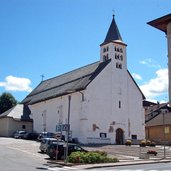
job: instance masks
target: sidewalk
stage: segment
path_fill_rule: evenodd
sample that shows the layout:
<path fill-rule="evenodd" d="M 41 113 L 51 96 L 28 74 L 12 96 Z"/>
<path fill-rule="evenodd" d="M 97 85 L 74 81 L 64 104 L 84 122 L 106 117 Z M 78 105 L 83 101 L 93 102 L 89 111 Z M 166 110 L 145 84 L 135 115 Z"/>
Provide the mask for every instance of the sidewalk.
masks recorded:
<path fill-rule="evenodd" d="M 171 159 L 167 160 L 169 159 L 157 160 L 152 160 L 148 159 L 150 160 L 146 160 L 132 161 L 128 161 L 124 162 L 120 161 L 122 162 L 112 163 L 96 164 L 92 164 L 84 165 L 74 166 L 74 168 L 83 169 L 88 169 L 99 168 L 106 167 L 121 166 L 134 165 L 145 164 L 160 163 L 164 163 L 171 162 Z"/>
<path fill-rule="evenodd" d="M 54 164 L 61 167 L 66 166 L 70 167 L 74 167 L 76 169 L 92 169 L 106 167 L 120 166 L 133 165 L 145 164 L 160 163 L 166 163 L 171 162 L 171 158 L 167 159 L 153 159 L 155 158 L 147 159 L 138 159 L 138 158 L 135 160 L 130 160 L 124 161 L 126 160 L 120 160 L 119 162 L 113 163 L 108 163 L 92 164 L 72 164 L 70 163 L 66 164 L 62 161 L 49 161 L 48 163 Z"/>

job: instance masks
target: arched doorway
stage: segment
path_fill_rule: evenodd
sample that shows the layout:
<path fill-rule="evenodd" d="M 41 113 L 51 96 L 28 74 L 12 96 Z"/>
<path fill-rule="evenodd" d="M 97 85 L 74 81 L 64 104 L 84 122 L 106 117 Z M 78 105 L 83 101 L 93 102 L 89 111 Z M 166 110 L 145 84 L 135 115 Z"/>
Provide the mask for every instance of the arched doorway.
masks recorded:
<path fill-rule="evenodd" d="M 124 142 L 124 133 L 122 129 L 120 128 L 119 127 L 116 131 L 116 144 L 118 145 L 122 145 Z"/>

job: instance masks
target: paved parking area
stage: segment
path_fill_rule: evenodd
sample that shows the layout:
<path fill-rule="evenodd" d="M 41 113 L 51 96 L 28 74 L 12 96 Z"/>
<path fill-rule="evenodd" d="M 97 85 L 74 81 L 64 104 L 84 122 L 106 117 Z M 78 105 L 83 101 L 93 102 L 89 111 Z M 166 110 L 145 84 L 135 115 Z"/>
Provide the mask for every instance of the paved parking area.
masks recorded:
<path fill-rule="evenodd" d="M 137 145 L 128 146 L 122 145 L 106 145 L 102 146 L 85 146 L 83 147 L 89 151 L 94 151 L 98 150 L 105 151 L 110 155 L 108 156 L 116 157 L 120 160 L 138 160 L 140 155 L 140 153 L 145 153 L 149 150 L 154 150 L 158 152 L 158 154 L 157 156 L 153 156 L 153 158 L 160 159 L 158 158 L 163 158 L 164 154 L 164 150 L 162 146 L 150 147 L 143 147 L 141 148 Z M 45 154 L 40 153 L 39 146 L 40 146 L 40 142 L 33 141 L 27 140 L 10 138 L 6 138 L 0 137 L 0 145 L 3 145 L 9 148 L 12 148 L 23 152 L 38 158 L 41 160 L 48 159 L 48 156 Z M 171 147 L 169 146 L 168 146 L 164 149 L 166 149 L 166 158 L 171 158 Z"/>
<path fill-rule="evenodd" d="M 145 147 L 141 147 L 138 145 L 124 146 L 126 145 L 104 145 L 106 146 L 96 147 L 87 147 L 87 149 L 91 151 L 92 150 L 100 150 L 105 151 L 110 155 L 114 157 L 116 157 L 120 160 L 139 160 L 140 155 L 143 153 L 147 153 L 150 150 L 154 151 L 153 150 L 157 152 L 157 156 L 150 156 L 150 158 L 156 159 L 160 159 L 164 158 L 164 147 L 162 146 L 151 147 L 147 146 Z M 165 157 L 167 158 L 171 158 L 171 146 L 166 146 L 165 149 Z"/>
<path fill-rule="evenodd" d="M 28 155 L 32 155 L 34 157 L 38 157 L 40 159 L 44 159 L 49 157 L 45 154 L 40 153 L 39 147 L 40 143 L 40 142 L 33 141 L 20 139 L 8 138 L 6 138 L 0 137 L 0 145 L 5 146 L 9 148 L 21 151 L 28 154 Z"/>

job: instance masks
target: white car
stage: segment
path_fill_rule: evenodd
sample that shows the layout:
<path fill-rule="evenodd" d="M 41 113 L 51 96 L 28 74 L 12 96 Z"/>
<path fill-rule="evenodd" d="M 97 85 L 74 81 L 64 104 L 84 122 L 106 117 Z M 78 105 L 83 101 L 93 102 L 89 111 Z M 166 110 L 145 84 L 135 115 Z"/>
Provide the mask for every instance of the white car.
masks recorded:
<path fill-rule="evenodd" d="M 20 139 L 18 138 L 23 138 L 24 136 L 27 132 L 26 131 L 18 130 L 14 133 L 14 138 Z"/>
<path fill-rule="evenodd" d="M 65 141 L 54 139 L 56 138 L 42 138 L 40 145 L 40 147 L 39 148 L 42 153 L 46 153 L 48 146 L 52 143 L 63 142 Z"/>

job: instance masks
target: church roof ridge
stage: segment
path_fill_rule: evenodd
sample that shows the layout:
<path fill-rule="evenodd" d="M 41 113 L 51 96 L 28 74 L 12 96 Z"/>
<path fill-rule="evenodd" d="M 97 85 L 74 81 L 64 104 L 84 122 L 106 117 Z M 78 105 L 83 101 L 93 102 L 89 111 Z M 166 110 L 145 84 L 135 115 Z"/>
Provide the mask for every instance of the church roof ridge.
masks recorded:
<path fill-rule="evenodd" d="M 54 79 L 58 77 L 61 77 L 68 74 L 76 71 L 87 67 L 95 64 L 100 62 L 101 61 L 97 61 L 92 63 L 79 67 L 74 69 L 61 74 L 47 79 L 42 81 L 44 82 Z"/>
<path fill-rule="evenodd" d="M 28 104 L 26 103 L 33 104 L 45 100 L 68 94 L 67 91 L 72 89 L 76 91 L 79 91 L 85 89 L 92 80 L 107 66 L 110 61 L 109 59 L 108 61 L 102 62 L 98 61 L 93 63 L 79 68 L 63 74 L 47 80 L 42 81 L 26 98 L 21 102 L 25 104 Z"/>

